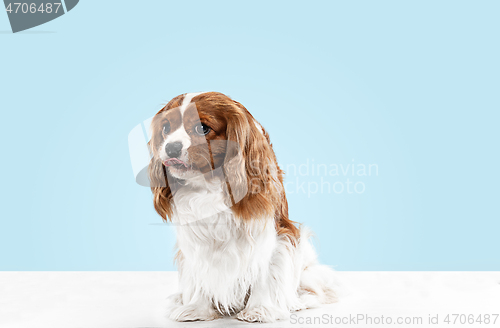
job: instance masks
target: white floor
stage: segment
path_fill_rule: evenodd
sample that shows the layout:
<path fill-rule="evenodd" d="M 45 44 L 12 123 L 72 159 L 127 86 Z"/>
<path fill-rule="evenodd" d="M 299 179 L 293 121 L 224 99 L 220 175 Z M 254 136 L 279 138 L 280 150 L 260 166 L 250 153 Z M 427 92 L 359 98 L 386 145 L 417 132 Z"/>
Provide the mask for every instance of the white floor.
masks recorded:
<path fill-rule="evenodd" d="M 177 274 L 173 272 L 0 272 L 0 328 L 47 327 L 53 328 L 90 327 L 175 327 L 179 326 L 194 327 L 244 326 L 273 327 L 348 327 L 387 326 L 387 320 L 392 320 L 393 327 L 473 327 L 500 327 L 500 317 L 493 325 L 494 314 L 500 314 L 500 272 L 337 272 L 344 286 L 340 302 L 317 309 L 303 311 L 292 314 L 290 320 L 269 324 L 248 324 L 229 318 L 208 322 L 175 323 L 163 318 L 163 309 L 166 297 L 177 289 Z M 429 325 L 429 315 L 435 319 L 438 314 L 438 324 Z M 459 324 L 474 317 L 474 324 Z M 491 317 L 489 325 L 484 322 L 487 313 Z M 397 324 L 397 320 L 408 320 L 408 324 Z M 444 321 L 449 313 L 450 325 Z M 360 319 L 353 322 L 349 317 Z"/>

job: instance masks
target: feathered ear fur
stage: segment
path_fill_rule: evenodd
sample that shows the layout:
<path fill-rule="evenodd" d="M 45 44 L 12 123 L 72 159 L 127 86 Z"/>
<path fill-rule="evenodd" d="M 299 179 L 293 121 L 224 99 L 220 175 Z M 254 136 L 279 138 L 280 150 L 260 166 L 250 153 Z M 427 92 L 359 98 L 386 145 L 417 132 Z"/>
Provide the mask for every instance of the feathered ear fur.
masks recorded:
<path fill-rule="evenodd" d="M 167 104 L 156 114 L 151 123 L 151 139 L 148 144 L 152 157 L 148 169 L 148 173 L 150 182 L 150 186 L 153 194 L 154 207 L 157 213 L 161 216 L 163 220 L 167 221 L 172 219 L 173 212 L 172 201 L 172 188 L 175 187 L 169 185 L 168 180 L 174 181 L 171 179 L 167 179 L 167 171 L 160 158 L 159 157 L 159 147 L 163 141 L 162 130 L 162 115 L 169 109 L 179 106 L 184 95 L 180 95 L 172 99 L 168 104 Z"/>
<path fill-rule="evenodd" d="M 148 171 L 151 187 L 153 193 L 153 197 L 154 207 L 157 213 L 161 216 L 163 220 L 167 221 L 172 218 L 172 192 L 170 187 L 167 181 L 167 175 L 165 167 L 162 163 L 158 158 L 153 157 L 150 162 Z"/>
<path fill-rule="evenodd" d="M 161 115 L 169 105 L 167 105 L 155 115 L 152 121 L 150 129 L 151 129 L 151 139 L 148 144 L 150 152 L 152 156 L 148 169 L 148 173 L 150 182 L 150 186 L 153 194 L 154 207 L 157 213 L 161 216 L 163 220 L 168 221 L 172 216 L 172 207 L 171 203 L 172 199 L 172 192 L 167 180 L 167 173 L 164 165 L 159 157 L 159 147 L 163 140 L 161 122 Z"/>
<path fill-rule="evenodd" d="M 274 217 L 281 202 L 281 197 L 284 193 L 283 187 L 281 181 L 281 170 L 278 168 L 273 150 L 266 132 L 262 128 L 262 131 L 257 127 L 256 122 L 248 111 L 239 102 L 233 101 L 239 109 L 228 117 L 227 132 L 226 132 L 228 140 L 236 143 L 239 147 L 239 152 L 237 156 L 240 160 L 238 165 L 228 173 L 230 176 L 235 175 L 235 180 L 246 184 L 246 186 L 237 186 L 238 192 L 245 190 L 246 194 L 242 199 L 233 206 L 233 212 L 239 217 L 245 220 L 256 218 Z M 232 187 L 232 191 L 236 188 Z"/>
<path fill-rule="evenodd" d="M 296 245 L 301 233 L 294 222 L 288 218 L 288 205 L 283 184 L 283 173 L 278 164 L 267 132 L 239 102 L 233 102 L 239 108 L 239 112 L 228 118 L 227 133 L 228 140 L 234 141 L 239 145 L 240 165 L 232 167 L 234 169 L 228 173 L 237 177 L 236 180 L 242 181 L 246 180 L 248 190 L 246 195 L 232 207 L 233 213 L 238 217 L 244 220 L 249 220 L 253 218 L 263 218 L 270 217 L 274 219 L 278 235 L 288 238 L 292 245 Z"/>

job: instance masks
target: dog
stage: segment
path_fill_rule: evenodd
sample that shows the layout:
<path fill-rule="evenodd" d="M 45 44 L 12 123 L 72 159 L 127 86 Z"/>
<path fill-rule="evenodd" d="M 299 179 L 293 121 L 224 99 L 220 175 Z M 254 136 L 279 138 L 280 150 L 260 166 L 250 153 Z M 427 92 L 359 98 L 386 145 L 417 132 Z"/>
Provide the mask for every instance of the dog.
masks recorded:
<path fill-rule="evenodd" d="M 248 322 L 271 322 L 287 318 L 290 312 L 336 302 L 334 270 L 318 263 L 316 254 L 310 242 L 312 232 L 289 219 L 287 201 L 283 184 L 283 172 L 278 165 L 267 131 L 259 124 L 242 104 L 221 93 L 215 92 L 182 94 L 174 98 L 155 115 L 151 123 L 151 137 L 149 144 L 151 159 L 148 170 L 155 210 L 164 220 L 172 222 L 176 226 L 177 240 L 176 262 L 178 267 L 180 292 L 170 297 L 168 318 L 178 321 L 210 320 L 235 315 L 237 319 Z"/>

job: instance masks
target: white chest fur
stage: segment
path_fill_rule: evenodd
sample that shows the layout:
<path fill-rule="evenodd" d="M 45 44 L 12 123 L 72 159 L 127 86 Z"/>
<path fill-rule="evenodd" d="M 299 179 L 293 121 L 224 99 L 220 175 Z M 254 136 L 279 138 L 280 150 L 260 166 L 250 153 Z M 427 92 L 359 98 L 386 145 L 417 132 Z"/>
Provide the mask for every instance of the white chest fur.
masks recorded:
<path fill-rule="evenodd" d="M 266 274 L 273 253 L 277 243 L 277 237 L 273 219 L 266 218 L 244 222 L 234 217 L 233 213 L 224 203 L 224 197 L 220 183 L 214 183 L 202 188 L 187 186 L 179 190 L 174 197 L 175 209 L 173 221 L 177 226 L 177 245 L 182 254 L 179 264 L 180 279 L 184 302 L 190 302 L 198 298 L 209 298 L 223 312 L 229 312 L 233 309 L 242 309 L 247 293 L 258 277 Z"/>

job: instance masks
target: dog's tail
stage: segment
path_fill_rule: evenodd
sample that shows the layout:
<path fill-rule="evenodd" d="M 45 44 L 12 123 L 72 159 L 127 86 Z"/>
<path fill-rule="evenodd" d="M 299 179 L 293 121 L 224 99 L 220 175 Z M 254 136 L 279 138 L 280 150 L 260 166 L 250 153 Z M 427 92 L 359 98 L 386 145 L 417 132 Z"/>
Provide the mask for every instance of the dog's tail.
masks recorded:
<path fill-rule="evenodd" d="M 298 294 L 302 302 L 306 308 L 312 308 L 320 306 L 322 304 L 330 304 L 338 301 L 338 294 L 337 292 L 340 288 L 340 283 L 336 275 L 335 271 L 328 266 L 319 264 L 317 259 L 317 255 L 311 242 L 311 238 L 314 234 L 307 228 L 301 226 L 300 242 L 300 246 L 304 261 L 299 283 Z"/>

